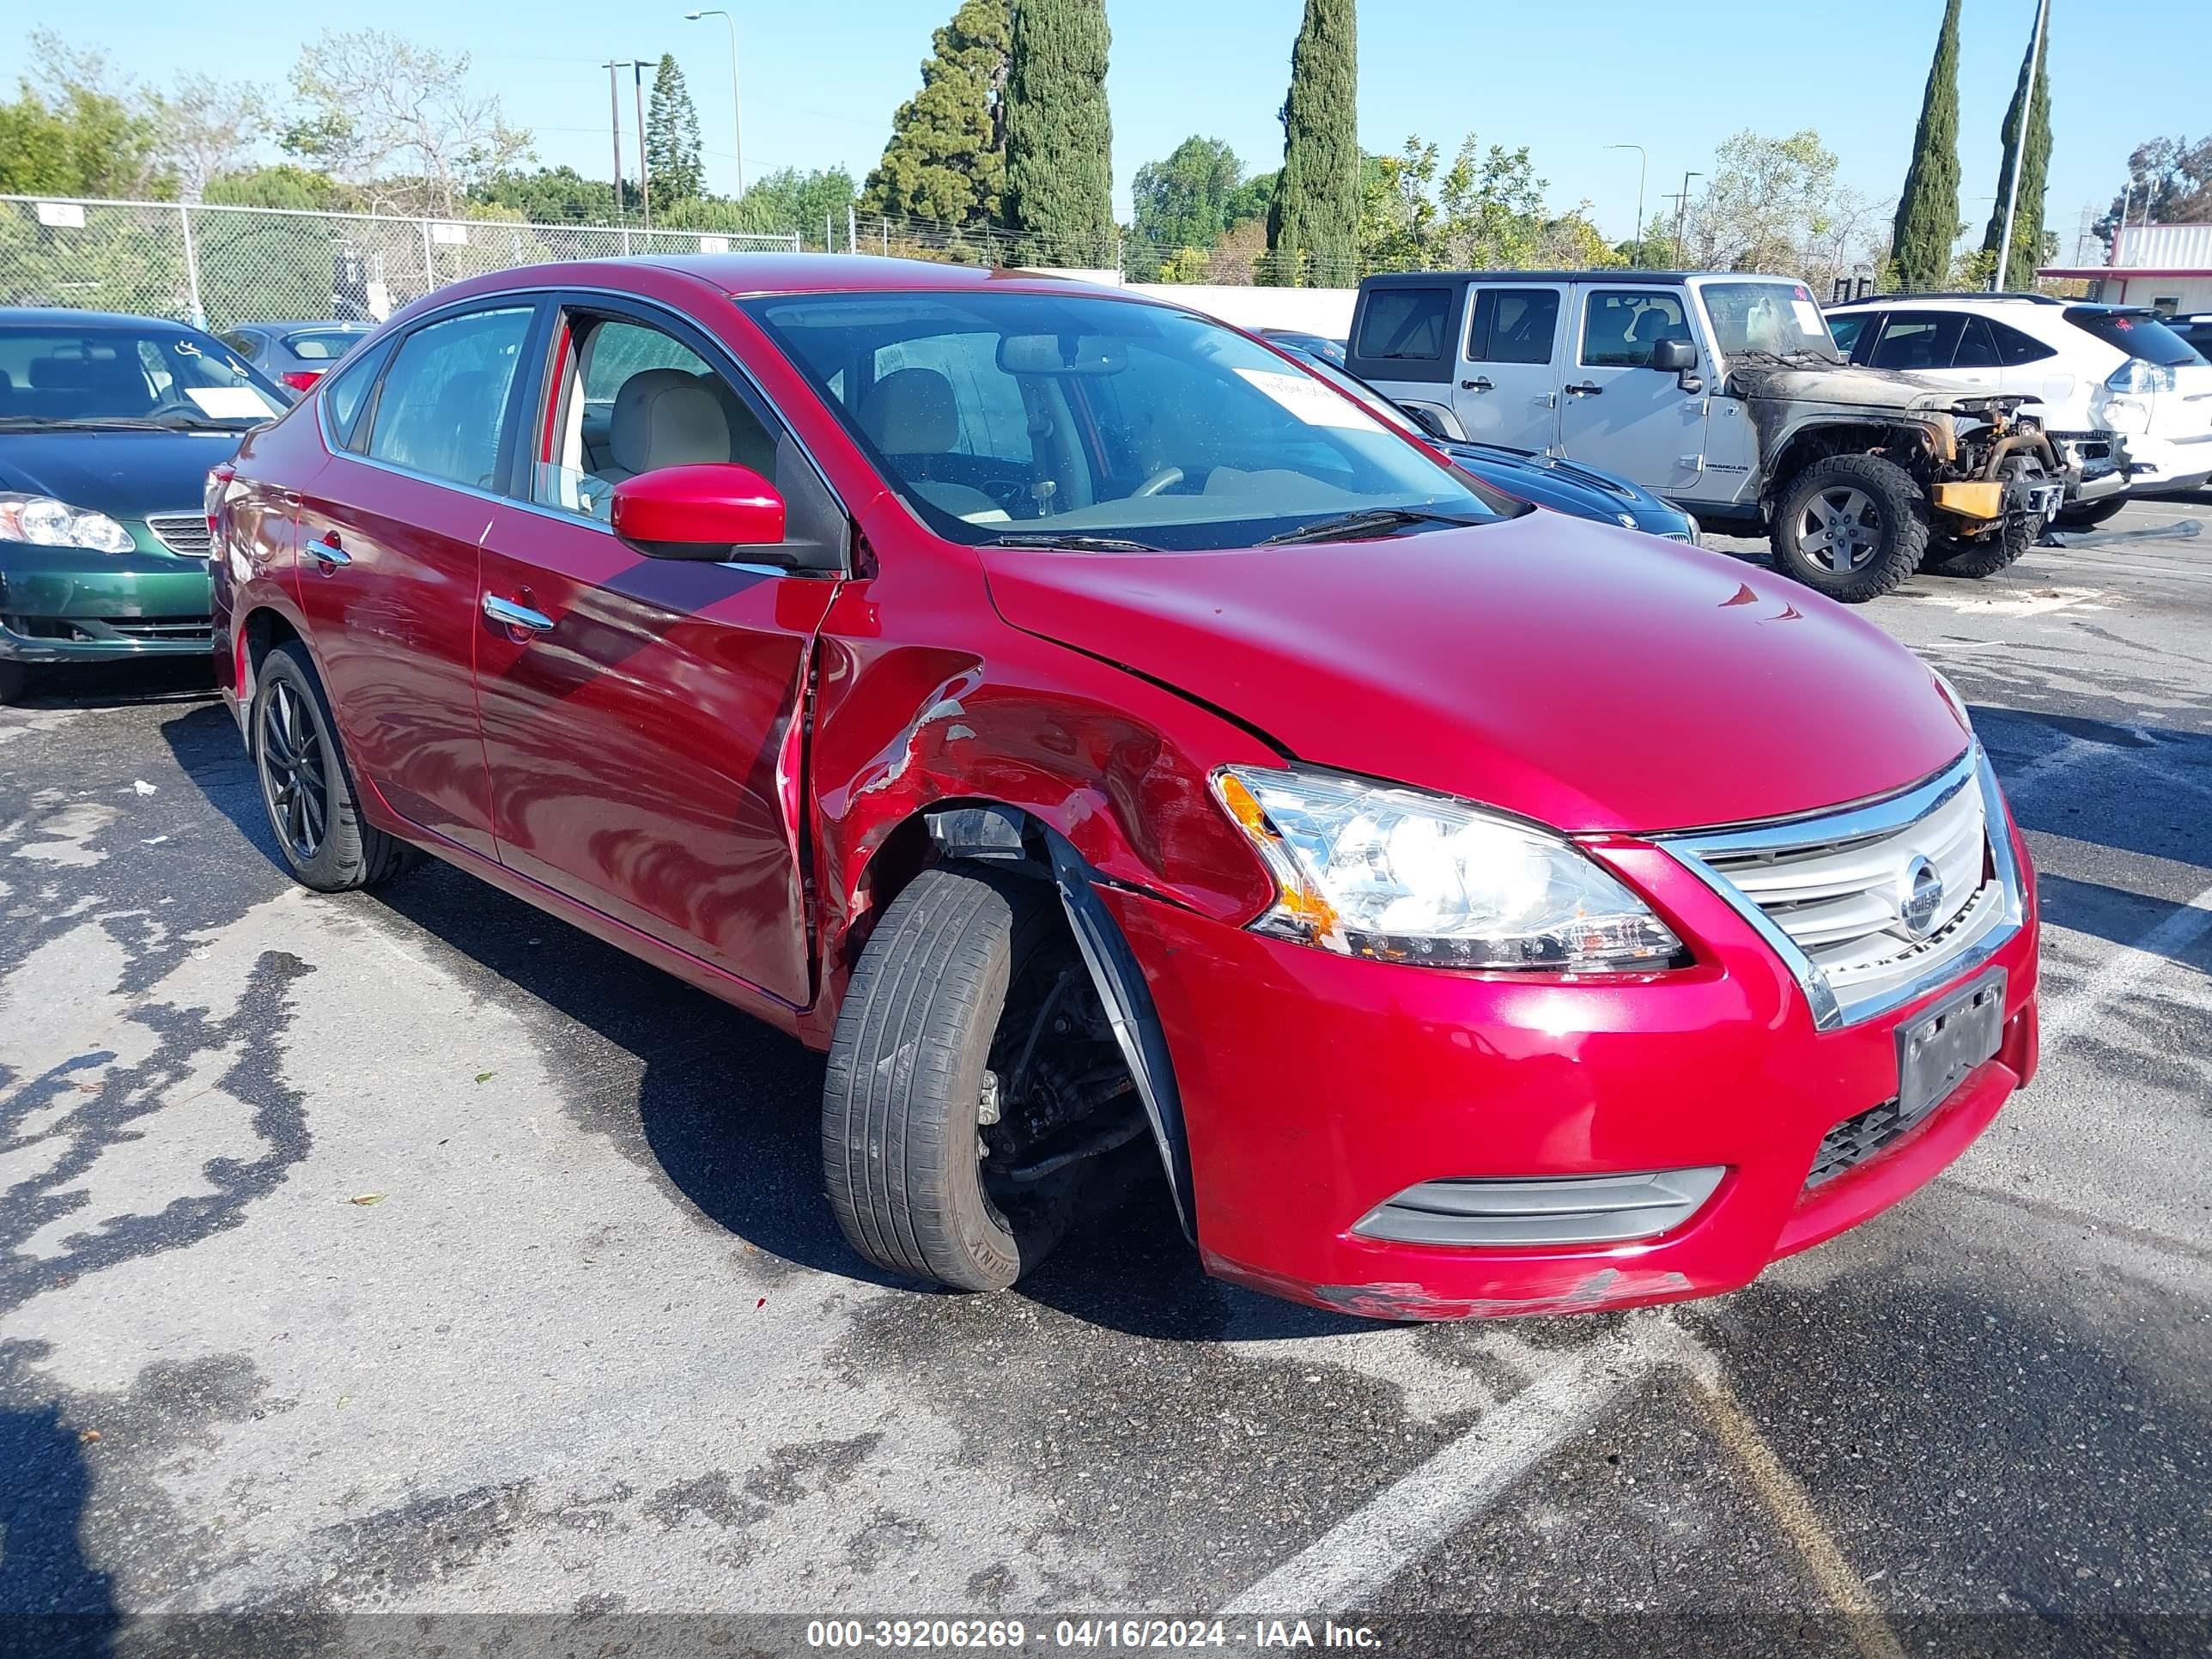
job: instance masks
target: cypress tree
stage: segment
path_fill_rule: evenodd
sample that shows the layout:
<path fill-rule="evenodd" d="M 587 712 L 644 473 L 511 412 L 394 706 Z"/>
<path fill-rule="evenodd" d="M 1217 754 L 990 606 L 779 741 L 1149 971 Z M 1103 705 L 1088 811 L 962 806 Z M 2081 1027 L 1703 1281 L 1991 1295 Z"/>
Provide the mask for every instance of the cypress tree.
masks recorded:
<path fill-rule="evenodd" d="M 1948 0 L 1926 85 L 1911 161 L 1893 224 L 1893 256 L 1904 291 L 1939 289 L 1946 285 L 1950 268 L 1952 246 L 1959 232 L 1958 68 L 1960 0 Z"/>
<path fill-rule="evenodd" d="M 1293 52 L 1289 93 L 1282 113 L 1285 134 L 1283 167 L 1271 206 L 1267 228 L 1274 280 L 1319 286 L 1345 286 L 1358 281 L 1358 235 L 1361 204 L 1362 160 L 1357 134 L 1356 0 L 1306 0 L 1302 25 Z"/>
<path fill-rule="evenodd" d="M 1006 213 L 1009 222 L 1029 239 L 1026 257 L 1037 263 L 1095 265 L 1111 261 L 1115 234 L 1111 191 L 1110 118 L 1105 88 L 1109 35 L 1103 0 L 1019 0 L 1014 12 L 1006 101 Z"/>
<path fill-rule="evenodd" d="M 2027 291 L 2033 289 L 2035 269 L 2043 256 L 2045 198 L 2051 142 L 2046 58 L 2050 30 L 2045 26 L 2039 52 L 2033 37 L 2002 127 L 2004 149 L 1996 197 L 1983 243 L 1984 252 L 1995 257 L 2002 240 L 2006 202 L 2015 167 L 2019 180 L 2008 261 L 1997 283 L 2001 291 Z"/>

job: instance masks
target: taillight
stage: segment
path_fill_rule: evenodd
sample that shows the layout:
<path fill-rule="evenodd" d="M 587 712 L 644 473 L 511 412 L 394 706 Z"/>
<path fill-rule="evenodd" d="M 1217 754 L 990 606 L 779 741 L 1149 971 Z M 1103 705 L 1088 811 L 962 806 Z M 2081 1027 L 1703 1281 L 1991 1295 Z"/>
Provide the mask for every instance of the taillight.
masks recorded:
<path fill-rule="evenodd" d="M 296 391 L 304 392 L 313 387 L 324 371 L 319 370 L 294 369 L 283 372 L 280 378 L 284 385 Z"/>
<path fill-rule="evenodd" d="M 214 556 L 222 545 L 219 521 L 225 502 L 227 488 L 236 476 L 234 465 L 226 461 L 209 469 L 204 485 L 204 511 L 210 537 L 210 557 Z"/>

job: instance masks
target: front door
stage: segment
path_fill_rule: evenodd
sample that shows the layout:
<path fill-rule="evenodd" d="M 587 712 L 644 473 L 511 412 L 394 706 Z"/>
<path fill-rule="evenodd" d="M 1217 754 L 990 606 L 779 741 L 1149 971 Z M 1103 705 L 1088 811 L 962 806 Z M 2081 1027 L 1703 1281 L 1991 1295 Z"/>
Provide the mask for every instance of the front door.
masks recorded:
<path fill-rule="evenodd" d="M 596 301 L 562 312 L 528 495 L 493 514 L 474 603 L 478 701 L 500 859 L 512 869 L 799 1006 L 812 1000 L 804 885 L 804 713 L 812 641 L 837 582 L 747 562 L 741 548 L 723 562 L 648 557 L 615 535 L 605 520 L 612 486 L 623 478 L 667 466 L 735 460 L 769 477 L 787 499 L 789 550 L 803 545 L 815 567 L 836 559 L 847 521 L 817 472 L 719 346 L 665 313 Z"/>
<path fill-rule="evenodd" d="M 1706 397 L 1683 390 L 1678 374 L 1650 368 L 1653 346 L 1666 339 L 1695 343 L 1680 289 L 1603 286 L 1583 290 L 1574 345 L 1561 385 L 1559 449 L 1567 457 L 1620 475 L 1655 491 L 1674 495 L 1695 494 L 1702 470 L 1708 416 Z"/>
<path fill-rule="evenodd" d="M 351 410 L 333 457 L 302 493 L 296 590 L 352 767 L 401 816 L 470 850 L 492 855 L 491 813 L 471 681 L 480 543 L 495 519 L 504 447 L 518 441 L 513 388 L 537 313 L 533 304 L 509 304 L 434 319 L 402 337 L 362 410 Z"/>
<path fill-rule="evenodd" d="M 1558 350 L 1565 291 L 1563 284 L 1475 287 L 1471 294 L 1465 335 L 1460 342 L 1452 407 L 1469 439 L 1532 453 L 1550 450 L 1558 439 Z"/>

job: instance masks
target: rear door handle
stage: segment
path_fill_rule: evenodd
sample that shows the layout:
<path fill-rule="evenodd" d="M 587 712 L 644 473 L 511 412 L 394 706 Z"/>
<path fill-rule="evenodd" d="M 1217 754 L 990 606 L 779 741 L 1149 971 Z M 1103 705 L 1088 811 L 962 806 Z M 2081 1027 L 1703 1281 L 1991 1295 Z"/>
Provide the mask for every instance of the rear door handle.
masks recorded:
<path fill-rule="evenodd" d="M 1474 379 L 1462 380 L 1459 382 L 1461 388 L 1470 391 L 1486 392 L 1493 389 L 1493 382 L 1486 377 L 1479 376 Z"/>
<path fill-rule="evenodd" d="M 501 625 L 526 630 L 532 633 L 543 633 L 551 630 L 555 625 L 553 619 L 543 612 L 488 592 L 482 599 L 482 610 L 487 617 Z"/>
<path fill-rule="evenodd" d="M 348 566 L 351 562 L 350 556 L 332 540 L 319 538 L 306 542 L 303 551 L 329 570 Z"/>
<path fill-rule="evenodd" d="M 1573 395 L 1589 396 L 1601 395 L 1603 388 L 1593 381 L 1579 384 L 1570 384 L 1562 388 L 1566 393 Z"/>

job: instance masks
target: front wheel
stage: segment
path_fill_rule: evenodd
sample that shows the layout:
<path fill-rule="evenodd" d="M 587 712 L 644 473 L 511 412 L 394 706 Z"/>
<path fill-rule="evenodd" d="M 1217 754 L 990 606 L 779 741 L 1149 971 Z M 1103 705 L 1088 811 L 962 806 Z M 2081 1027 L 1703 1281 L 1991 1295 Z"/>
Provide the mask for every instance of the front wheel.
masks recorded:
<path fill-rule="evenodd" d="M 1063 1236 L 1091 1160 L 1141 1128 L 1131 1081 L 1085 969 L 1073 948 L 1051 882 L 949 864 L 924 871 L 890 903 L 857 962 L 838 1017 L 825 1078 L 822 1135 L 827 1193 L 843 1233 L 860 1255 L 890 1272 L 972 1291 L 1006 1288 L 1042 1261 Z"/>
<path fill-rule="evenodd" d="M 1863 603 L 1893 591 L 1917 569 L 1929 534 L 1927 503 L 1918 483 L 1905 468 L 1878 456 L 1844 454 L 1827 457 L 1805 468 L 1786 485 L 1778 502 L 1771 542 L 1778 567 L 1785 574 L 1842 603 Z"/>

